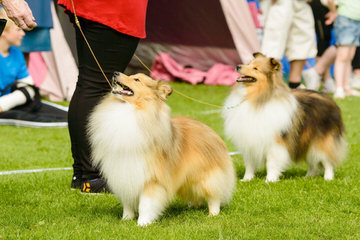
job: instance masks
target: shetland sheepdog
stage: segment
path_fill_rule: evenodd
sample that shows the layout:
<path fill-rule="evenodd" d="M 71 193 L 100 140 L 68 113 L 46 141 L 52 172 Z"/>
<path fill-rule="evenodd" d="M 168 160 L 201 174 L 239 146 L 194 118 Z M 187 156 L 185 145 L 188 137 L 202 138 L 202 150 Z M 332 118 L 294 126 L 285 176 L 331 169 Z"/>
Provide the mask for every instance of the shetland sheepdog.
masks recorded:
<path fill-rule="evenodd" d="M 98 166 L 112 193 L 122 202 L 123 210 L 123 220 L 132 219 L 138 214 L 137 225 L 142 226 L 147 225 L 158 219 L 171 200 L 177 195 L 191 206 L 198 206 L 203 203 L 207 203 L 210 215 L 218 215 L 221 206 L 227 203 L 231 199 L 236 180 L 234 167 L 225 144 L 215 131 L 203 123 L 186 117 L 171 117 L 171 110 L 165 101 L 172 92 L 172 88 L 166 82 L 154 80 L 143 74 L 137 74 L 130 76 L 121 73 L 115 72 L 113 78 L 113 89 L 94 109 L 89 119 L 88 130 L 92 153 L 92 161 L 94 165 Z"/>
<path fill-rule="evenodd" d="M 248 181 L 253 179 L 258 168 L 265 165 L 267 171 L 266 182 L 277 182 L 283 171 L 288 167 L 290 163 L 305 160 L 308 167 L 307 176 L 316 176 L 321 165 L 324 169 L 324 180 L 330 180 L 334 179 L 334 166 L 342 161 L 346 154 L 345 132 L 340 110 L 334 101 L 327 95 L 308 90 L 290 90 L 283 80 L 280 62 L 275 59 L 266 57 L 260 53 L 254 53 L 254 59 L 247 65 L 237 65 L 237 71 L 241 74 L 225 102 L 226 107 L 223 111 L 225 135 L 230 139 L 243 155 L 245 170 L 243 181 Z"/>

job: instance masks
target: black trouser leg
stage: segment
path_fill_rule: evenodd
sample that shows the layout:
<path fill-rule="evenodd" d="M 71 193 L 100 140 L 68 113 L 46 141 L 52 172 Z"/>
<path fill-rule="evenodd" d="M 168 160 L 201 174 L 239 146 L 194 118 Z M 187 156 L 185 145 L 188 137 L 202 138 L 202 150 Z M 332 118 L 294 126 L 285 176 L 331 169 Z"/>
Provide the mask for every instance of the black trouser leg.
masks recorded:
<path fill-rule="evenodd" d="M 103 76 L 95 61 L 78 28 L 74 24 L 76 31 L 77 50 L 79 66 L 79 74 L 76 88 L 70 103 L 68 117 L 69 131 L 71 142 L 71 148 L 74 161 L 73 167 L 75 176 L 81 177 L 87 179 L 99 177 L 99 171 L 92 166 L 90 159 L 90 148 L 86 132 L 87 121 L 89 114 L 102 97 L 110 91 L 110 87 Z M 101 24 L 83 19 L 80 19 L 82 29 L 90 45 L 96 56 L 109 81 L 114 71 L 118 71 L 123 72 L 132 58 L 140 39 L 120 33 L 108 27 Z"/>

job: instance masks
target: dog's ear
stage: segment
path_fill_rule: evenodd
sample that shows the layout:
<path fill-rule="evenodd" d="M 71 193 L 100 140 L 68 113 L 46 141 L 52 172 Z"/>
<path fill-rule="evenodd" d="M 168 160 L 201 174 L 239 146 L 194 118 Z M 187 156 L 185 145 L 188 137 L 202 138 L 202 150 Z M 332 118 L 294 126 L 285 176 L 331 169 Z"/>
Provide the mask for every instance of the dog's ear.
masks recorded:
<path fill-rule="evenodd" d="M 254 54 L 253 52 L 253 57 L 255 58 L 259 56 L 265 57 L 264 56 L 263 54 L 259 52 L 255 52 Z"/>
<path fill-rule="evenodd" d="M 169 84 L 164 81 L 158 81 L 157 88 L 157 90 L 158 94 L 163 101 L 165 101 L 169 95 L 170 96 L 172 94 L 173 90 Z"/>
<path fill-rule="evenodd" d="M 269 61 L 271 66 L 273 70 L 277 71 L 280 70 L 281 66 L 281 64 L 278 60 L 274 58 L 270 58 Z"/>

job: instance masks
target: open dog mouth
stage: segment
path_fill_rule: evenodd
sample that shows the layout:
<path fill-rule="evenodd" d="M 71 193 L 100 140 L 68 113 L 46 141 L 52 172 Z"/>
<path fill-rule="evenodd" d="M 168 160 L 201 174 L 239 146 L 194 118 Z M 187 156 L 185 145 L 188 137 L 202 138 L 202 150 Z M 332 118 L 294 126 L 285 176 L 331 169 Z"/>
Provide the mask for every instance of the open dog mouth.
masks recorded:
<path fill-rule="evenodd" d="M 115 87 L 113 89 L 112 93 L 115 94 L 123 95 L 128 96 L 133 96 L 134 94 L 133 90 L 131 89 L 127 86 L 117 81 L 115 83 Z"/>
<path fill-rule="evenodd" d="M 256 82 L 256 79 L 250 76 L 244 75 L 241 76 L 235 80 L 238 82 Z"/>

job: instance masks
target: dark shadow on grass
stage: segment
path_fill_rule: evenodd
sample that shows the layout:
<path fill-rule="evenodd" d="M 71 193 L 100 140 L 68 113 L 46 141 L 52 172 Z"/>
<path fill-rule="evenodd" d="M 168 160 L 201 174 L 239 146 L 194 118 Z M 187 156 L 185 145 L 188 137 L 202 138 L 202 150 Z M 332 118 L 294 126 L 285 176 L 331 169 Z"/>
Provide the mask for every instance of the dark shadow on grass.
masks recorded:
<path fill-rule="evenodd" d="M 170 204 L 166 209 L 162 216 L 162 218 L 174 218 L 180 215 L 182 215 L 190 213 L 204 213 L 205 215 L 208 213 L 208 209 L 206 204 L 204 204 L 198 207 L 189 207 L 185 204 L 177 201 L 170 203 Z"/>
<path fill-rule="evenodd" d="M 291 168 L 282 173 L 282 175 L 280 178 L 281 180 L 297 178 L 301 177 L 305 177 L 306 175 L 307 170 L 306 169 L 298 168 Z M 255 175 L 255 178 L 260 179 L 266 179 L 266 173 L 267 175 L 266 169 L 261 169 L 263 170 L 258 170 Z M 245 168 L 241 168 L 236 171 L 238 179 L 242 179 L 245 173 Z"/>

